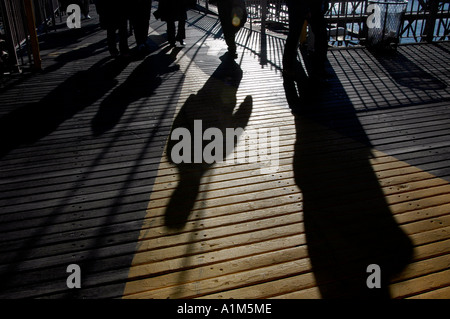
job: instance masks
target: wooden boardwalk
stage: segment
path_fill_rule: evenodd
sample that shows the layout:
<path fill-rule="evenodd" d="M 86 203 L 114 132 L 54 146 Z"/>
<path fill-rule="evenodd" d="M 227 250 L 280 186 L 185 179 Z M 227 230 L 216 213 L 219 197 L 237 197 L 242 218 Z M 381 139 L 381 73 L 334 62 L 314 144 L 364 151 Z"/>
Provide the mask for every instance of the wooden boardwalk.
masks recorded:
<path fill-rule="evenodd" d="M 267 33 L 267 38 L 243 28 L 238 37 L 239 57 L 234 64 L 220 59 L 227 49 L 216 17 L 189 12 L 186 47 L 171 49 L 165 45 L 165 24 L 152 19 L 150 37 L 153 52 L 144 58 L 125 61 L 112 61 L 106 49 L 105 32 L 97 27 L 98 20 L 86 21 L 81 30 L 61 31 L 41 37 L 44 72 L 12 79 L 2 84 L 0 100 L 0 298 L 218 298 L 334 298 L 339 297 L 450 298 L 450 42 L 400 46 L 396 55 L 378 56 L 363 48 L 329 50 L 329 87 L 318 97 L 316 110 L 307 115 L 294 116 L 288 107 L 280 69 L 284 38 Z M 257 150 L 275 150 L 261 134 L 257 141 L 241 138 L 224 161 L 209 165 L 174 165 L 170 155 L 175 143 L 168 143 L 171 132 L 178 127 L 188 127 L 200 119 L 204 128 L 245 128 L 245 132 L 270 132 L 278 137 L 276 170 L 268 171 L 266 158 L 246 159 L 240 151 L 257 146 Z M 67 289 L 68 265 L 77 263 L 82 269 L 82 289 Z M 381 266 L 382 289 L 367 289 L 368 265 Z"/>

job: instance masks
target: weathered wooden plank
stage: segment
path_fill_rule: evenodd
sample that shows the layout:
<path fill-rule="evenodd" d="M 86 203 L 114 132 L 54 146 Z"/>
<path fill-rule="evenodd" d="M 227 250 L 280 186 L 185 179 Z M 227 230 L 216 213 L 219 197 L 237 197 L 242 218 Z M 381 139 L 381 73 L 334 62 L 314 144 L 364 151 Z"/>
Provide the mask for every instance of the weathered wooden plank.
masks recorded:
<path fill-rule="evenodd" d="M 177 169 L 167 161 L 164 147 L 171 128 L 173 117 L 191 94 L 196 94 L 220 63 L 217 56 L 209 56 L 211 46 L 186 47 L 177 61 L 183 71 L 163 78 L 153 95 L 130 101 L 123 119 L 111 130 L 93 137 L 92 122 L 107 95 L 120 91 L 143 62 L 155 65 L 156 60 L 132 61 L 117 78 L 117 83 L 82 110 L 65 119 L 56 129 L 31 145 L 21 144 L 1 158 L 0 200 L 2 228 L 2 255 L 0 268 L 2 275 L 15 268 L 5 286 L 13 297 L 99 297 L 121 297 L 124 290 L 127 298 L 147 297 L 266 298 L 321 298 L 309 263 L 308 244 L 305 238 L 301 192 L 295 182 L 292 164 L 298 135 L 293 118 L 286 105 L 279 69 L 283 40 L 271 38 L 268 53 L 272 66 L 262 69 L 258 59 L 259 34 L 252 32 L 242 62 L 244 76 L 236 96 L 238 104 L 248 95 L 253 96 L 253 107 L 247 128 L 280 128 L 280 167 L 276 174 L 260 175 L 260 163 L 229 164 L 219 163 L 206 172 L 200 184 L 197 201 L 183 228 L 169 231 L 165 226 L 166 208 L 179 179 Z M 371 166 L 394 218 L 415 245 L 413 261 L 404 272 L 394 279 L 393 290 L 396 298 L 444 296 L 448 293 L 449 215 L 449 185 L 429 172 L 448 177 L 449 133 L 449 88 L 441 85 L 449 83 L 447 55 L 428 45 L 399 47 L 401 55 L 387 62 L 373 56 L 366 49 L 331 50 L 329 56 L 335 76 L 330 80 L 331 90 L 323 96 L 323 113 L 313 117 L 317 123 L 302 144 L 302 151 L 313 152 L 312 157 L 346 155 L 345 162 L 353 169 L 348 179 Z M 0 110 L 2 116 L 18 109 L 26 110 L 30 103 L 55 102 L 60 94 L 57 87 L 67 87 L 67 79 L 88 72 L 106 53 L 76 63 L 60 64 L 55 59 L 55 73 L 39 75 L 1 95 L 0 101 L 9 101 Z M 71 294 L 65 287 L 65 266 L 73 261 L 83 263 L 87 273 L 82 291 Z M 212 18 L 206 17 L 188 32 L 190 41 L 211 44 L 216 40 L 204 38 L 206 29 L 211 38 L 219 29 Z M 362 183 L 355 186 L 355 204 L 370 206 L 373 196 L 365 193 Z M 422 74 L 429 87 L 418 88 L 401 81 L 398 70 L 406 77 Z M 362 163 L 358 155 L 369 147 L 352 140 L 366 137 L 373 147 L 373 157 Z M 317 179 L 332 176 L 335 166 L 322 169 Z M 203 114 L 207 118 L 215 114 L 206 106 Z M 165 28 L 163 23 L 152 21 L 153 28 Z M 405 65 L 397 70 L 391 69 L 402 60 Z M 222 41 L 217 52 L 226 49 Z M 324 200 L 324 204 L 333 205 L 332 200 Z M 248 40 L 242 31 L 239 39 Z M 45 79 L 45 88 L 37 87 Z M 338 181 L 329 178 L 330 185 Z"/>

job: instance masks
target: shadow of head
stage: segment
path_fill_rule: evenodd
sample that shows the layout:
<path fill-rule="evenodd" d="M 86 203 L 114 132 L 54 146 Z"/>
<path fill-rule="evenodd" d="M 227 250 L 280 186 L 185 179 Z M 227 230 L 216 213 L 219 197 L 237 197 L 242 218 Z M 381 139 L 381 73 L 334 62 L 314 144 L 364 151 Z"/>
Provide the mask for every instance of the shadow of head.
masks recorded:
<path fill-rule="evenodd" d="M 246 127 L 252 111 L 252 97 L 248 95 L 236 110 L 237 93 L 243 74 L 242 70 L 234 60 L 225 58 L 205 84 L 196 94 L 189 97 L 178 113 L 173 124 L 167 149 L 167 154 L 170 162 L 177 166 L 179 174 L 179 182 L 171 197 L 165 212 L 165 225 L 170 228 L 182 228 L 186 222 L 199 194 L 201 180 L 207 170 L 215 163 L 222 161 L 232 152 L 237 142 L 236 129 Z M 233 134 L 230 140 L 229 134 Z"/>

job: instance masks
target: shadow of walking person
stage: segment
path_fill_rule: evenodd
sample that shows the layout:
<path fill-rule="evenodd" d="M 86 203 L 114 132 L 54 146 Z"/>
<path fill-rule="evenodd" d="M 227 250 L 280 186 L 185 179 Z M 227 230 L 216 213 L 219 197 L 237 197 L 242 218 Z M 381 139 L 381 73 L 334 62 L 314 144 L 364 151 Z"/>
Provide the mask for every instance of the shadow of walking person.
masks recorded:
<path fill-rule="evenodd" d="M 98 111 L 94 117 L 91 124 L 94 136 L 99 136 L 115 127 L 120 121 L 128 106 L 132 103 L 144 98 L 149 98 L 162 83 L 161 76 L 168 73 L 174 72 L 179 70 L 179 65 L 175 65 L 176 56 L 180 49 L 173 49 L 170 54 L 166 53 L 171 49 L 167 47 L 157 54 L 149 56 L 143 61 L 139 65 L 124 82 L 120 85 L 109 95 L 102 101 Z"/>
<path fill-rule="evenodd" d="M 180 110 L 173 124 L 167 151 L 170 161 L 177 166 L 179 173 L 179 182 L 171 197 L 165 213 L 165 227 L 177 229 L 184 226 L 194 205 L 199 192 L 202 177 L 213 164 L 223 160 L 231 153 L 237 142 L 233 134 L 233 147 L 229 147 L 226 136 L 230 129 L 245 128 L 252 112 L 252 96 L 247 96 L 240 106 L 235 111 L 237 100 L 236 94 L 242 78 L 243 73 L 238 64 L 227 54 L 223 61 L 203 87 L 196 95 L 191 95 Z"/>
<path fill-rule="evenodd" d="M 317 90 L 308 92 L 316 97 L 305 96 L 300 99 L 298 95 L 289 98 L 311 101 L 313 108 L 295 117 L 296 139 L 293 165 L 295 181 L 302 193 L 303 207 L 303 218 L 308 251 L 316 281 L 323 298 L 390 298 L 389 285 L 392 276 L 402 271 L 412 258 L 413 248 L 410 240 L 397 224 L 386 200 L 375 170 L 371 163 L 372 149 L 368 138 L 354 111 L 351 102 L 341 104 L 325 111 L 320 99 L 326 95 Z M 369 288 L 368 279 L 371 274 L 368 270 L 369 265 L 378 265 L 381 270 L 381 288 Z M 285 92 L 289 96 L 293 91 Z M 301 80 L 297 85 L 302 86 Z M 334 89 L 339 91 L 339 86 Z"/>
<path fill-rule="evenodd" d="M 27 104 L 18 108 L 6 115 L 0 118 L 0 158 L 7 154 L 12 150 L 25 144 L 33 144 L 57 130 L 59 126 L 104 96 L 104 94 L 117 85 L 117 77 L 127 66 L 129 62 L 120 60 L 110 60 L 110 58 L 104 58 L 85 71 L 78 72 L 69 78 L 38 102 Z"/>

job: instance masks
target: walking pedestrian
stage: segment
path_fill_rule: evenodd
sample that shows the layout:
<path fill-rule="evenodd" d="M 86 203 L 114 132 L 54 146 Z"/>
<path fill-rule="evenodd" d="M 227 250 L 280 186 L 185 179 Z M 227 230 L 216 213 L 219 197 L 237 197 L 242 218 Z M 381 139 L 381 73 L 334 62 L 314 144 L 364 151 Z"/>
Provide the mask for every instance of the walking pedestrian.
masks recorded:
<path fill-rule="evenodd" d="M 89 15 L 90 7 L 90 0 L 80 0 L 80 6 L 82 15 L 82 19 L 91 19 L 91 16 Z"/>
<path fill-rule="evenodd" d="M 148 38 L 150 18 L 151 12 L 152 0 L 130 0 L 130 19 L 131 23 L 134 33 L 137 47 L 140 52 L 144 52 L 149 50 L 149 46 L 147 42 Z"/>
<path fill-rule="evenodd" d="M 283 57 L 283 71 L 285 75 L 295 73 L 294 66 L 297 60 L 298 47 L 303 26 L 306 20 L 311 27 L 314 34 L 314 52 L 312 56 L 311 63 L 312 72 L 313 76 L 320 76 L 323 74 L 325 65 L 328 45 L 327 25 L 324 15 L 328 9 L 328 0 L 287 0 L 289 19 L 289 31 L 285 46 Z"/>
<path fill-rule="evenodd" d="M 129 17 L 127 5 L 121 0 L 96 0 L 96 8 L 98 15 L 99 13 L 101 27 L 107 31 L 107 43 L 110 54 L 114 57 L 121 56 L 125 57 L 129 56 L 128 35 L 128 17 Z M 119 50 L 117 49 L 116 38 L 117 30 L 119 35 Z"/>
<path fill-rule="evenodd" d="M 185 45 L 186 34 L 186 30 L 187 10 L 196 3 L 195 1 L 189 0 L 159 0 L 159 4 L 158 9 L 155 13 L 155 17 L 167 23 L 167 35 L 168 41 L 171 46 L 175 46 L 177 40 L 181 45 Z M 176 30 L 175 22 L 179 21 L 178 22 L 178 29 Z"/>
<path fill-rule="evenodd" d="M 228 47 L 228 52 L 233 58 L 237 58 L 235 36 L 240 29 L 245 23 L 247 20 L 247 12 L 244 0 L 214 0 L 210 3 L 217 3 L 218 10 L 222 28 L 225 40 Z"/>

